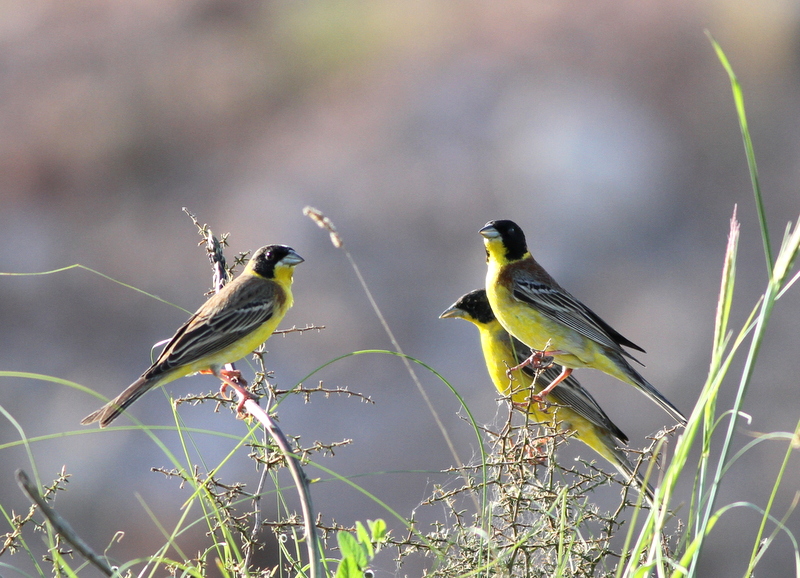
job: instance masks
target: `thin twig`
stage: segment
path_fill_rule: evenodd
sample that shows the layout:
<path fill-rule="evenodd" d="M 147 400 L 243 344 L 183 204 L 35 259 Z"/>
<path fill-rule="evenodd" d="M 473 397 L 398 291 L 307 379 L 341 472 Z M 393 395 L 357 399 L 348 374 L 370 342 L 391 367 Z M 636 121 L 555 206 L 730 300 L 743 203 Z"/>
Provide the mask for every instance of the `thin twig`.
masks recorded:
<path fill-rule="evenodd" d="M 261 514 L 260 499 L 267 479 L 268 471 L 268 467 L 263 467 L 257 488 L 253 496 L 253 505 L 254 511 L 253 522 L 253 526 L 250 537 L 250 545 L 247 549 L 244 562 L 244 567 L 249 568 L 254 550 L 252 546 L 256 541 L 261 523 Z M 266 438 L 264 444 L 266 447 Z"/>
<path fill-rule="evenodd" d="M 311 325 L 307 324 L 306 326 L 301 328 L 296 326 L 286 329 L 273 331 L 273 335 L 285 335 L 291 333 L 302 333 L 306 331 L 310 331 L 314 330 L 318 332 L 326 328 L 326 326 L 322 325 Z"/>
<path fill-rule="evenodd" d="M 35 503 L 58 535 L 70 544 L 89 562 L 95 566 L 107 576 L 113 576 L 115 573 L 105 560 L 98 556 L 74 530 L 69 523 L 48 504 L 41 495 L 37 486 L 32 483 L 26 473 L 19 468 L 16 472 L 17 483 L 30 500 Z"/>

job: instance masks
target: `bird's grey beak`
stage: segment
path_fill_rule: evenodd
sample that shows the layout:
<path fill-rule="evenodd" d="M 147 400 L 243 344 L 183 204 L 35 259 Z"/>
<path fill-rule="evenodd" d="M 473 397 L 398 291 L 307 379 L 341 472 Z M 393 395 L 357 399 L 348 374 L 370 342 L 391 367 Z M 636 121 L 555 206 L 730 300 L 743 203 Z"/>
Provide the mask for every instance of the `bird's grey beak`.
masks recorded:
<path fill-rule="evenodd" d="M 490 224 L 488 224 L 479 231 L 481 235 L 488 239 L 498 238 L 500 235 L 496 228 Z"/>
<path fill-rule="evenodd" d="M 298 253 L 297 254 L 294 250 L 290 250 L 288 254 L 281 259 L 282 263 L 289 265 L 296 265 L 305 261 Z"/>
<path fill-rule="evenodd" d="M 446 318 L 461 317 L 460 310 L 455 305 L 450 307 L 440 314 L 439 319 Z"/>

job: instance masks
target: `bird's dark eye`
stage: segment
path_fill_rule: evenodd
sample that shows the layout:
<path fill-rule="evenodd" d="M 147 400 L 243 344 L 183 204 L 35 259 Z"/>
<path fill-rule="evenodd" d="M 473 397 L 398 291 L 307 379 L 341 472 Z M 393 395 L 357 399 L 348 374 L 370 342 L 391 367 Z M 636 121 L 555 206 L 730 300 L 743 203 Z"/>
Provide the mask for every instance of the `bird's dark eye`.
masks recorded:
<path fill-rule="evenodd" d="M 274 252 L 273 250 L 269 250 L 266 254 L 266 258 L 267 260 L 271 260 L 274 259 Z"/>

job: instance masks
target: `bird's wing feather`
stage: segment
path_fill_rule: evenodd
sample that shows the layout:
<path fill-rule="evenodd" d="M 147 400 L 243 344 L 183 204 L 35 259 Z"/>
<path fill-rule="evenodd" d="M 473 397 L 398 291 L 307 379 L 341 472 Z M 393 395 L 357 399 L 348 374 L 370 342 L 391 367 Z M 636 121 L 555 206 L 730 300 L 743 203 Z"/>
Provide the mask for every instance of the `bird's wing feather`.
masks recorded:
<path fill-rule="evenodd" d="M 223 300 L 213 297 L 179 329 L 160 355 L 152 369 L 160 373 L 168 371 L 173 368 L 190 364 L 204 357 L 221 351 L 271 319 L 276 309 L 275 286 L 271 283 L 266 284 L 257 278 L 249 287 L 240 288 L 240 297 L 236 303 L 227 303 Z"/>
<path fill-rule="evenodd" d="M 620 346 L 625 346 L 644 352 L 642 348 L 633 343 L 613 329 L 596 314 L 566 291 L 560 288 L 556 288 L 539 282 L 525 274 L 514 276 L 513 293 L 514 297 L 533 306 L 543 315 L 551 320 L 562 324 L 576 331 L 582 335 L 600 344 L 615 350 L 621 351 L 626 355 Z"/>

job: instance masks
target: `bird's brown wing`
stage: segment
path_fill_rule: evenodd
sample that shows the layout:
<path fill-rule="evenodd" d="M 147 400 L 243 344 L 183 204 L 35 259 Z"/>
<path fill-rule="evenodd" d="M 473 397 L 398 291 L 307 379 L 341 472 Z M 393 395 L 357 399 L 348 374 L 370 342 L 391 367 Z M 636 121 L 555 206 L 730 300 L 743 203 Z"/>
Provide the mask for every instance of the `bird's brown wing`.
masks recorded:
<path fill-rule="evenodd" d="M 261 278 L 236 278 L 221 292 L 211 297 L 184 325 L 180 327 L 145 376 L 149 377 L 169 371 L 177 367 L 191 364 L 203 357 L 221 351 L 257 328 L 270 319 L 285 298 L 283 291 L 275 282 Z M 236 294 L 235 301 L 230 301 L 230 296 Z"/>
<path fill-rule="evenodd" d="M 562 288 L 538 280 L 526 270 L 520 270 L 513 277 L 513 294 L 515 298 L 533 306 L 543 315 L 551 320 L 562 324 L 576 331 L 582 335 L 602 345 L 621 352 L 626 356 L 630 357 L 620 346 L 624 346 L 644 352 L 642 348 L 621 335 L 587 307 Z"/>

